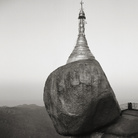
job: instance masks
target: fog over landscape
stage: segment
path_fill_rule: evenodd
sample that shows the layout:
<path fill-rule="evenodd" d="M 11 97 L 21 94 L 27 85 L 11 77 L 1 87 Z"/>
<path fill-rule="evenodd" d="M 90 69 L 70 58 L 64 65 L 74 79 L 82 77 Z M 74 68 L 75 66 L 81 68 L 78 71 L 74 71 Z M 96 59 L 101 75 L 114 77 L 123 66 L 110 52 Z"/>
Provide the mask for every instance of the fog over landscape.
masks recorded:
<path fill-rule="evenodd" d="M 80 0 L 38 0 L 0 0 L 0 106 L 14 106 L 26 103 L 27 104 L 32 104 L 43 105 L 43 92 L 45 81 L 49 74 L 57 68 L 65 64 L 76 43 L 78 32 L 78 17 L 80 6 Z M 87 23 L 85 29 L 86 39 L 87 39 L 89 48 L 102 67 L 120 104 L 128 102 L 138 102 L 138 84 L 137 86 L 138 78 L 138 28 L 138 0 L 133 0 L 84 0 L 84 9 Z"/>

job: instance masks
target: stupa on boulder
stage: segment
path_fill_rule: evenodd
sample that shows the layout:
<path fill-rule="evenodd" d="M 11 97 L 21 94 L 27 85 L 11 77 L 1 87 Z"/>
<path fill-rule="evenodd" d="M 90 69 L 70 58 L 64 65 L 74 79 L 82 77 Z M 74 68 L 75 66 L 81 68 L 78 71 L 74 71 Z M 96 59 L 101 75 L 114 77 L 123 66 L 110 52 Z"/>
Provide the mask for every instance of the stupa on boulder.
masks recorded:
<path fill-rule="evenodd" d="M 44 93 L 44 100 L 45 106 L 49 115 L 53 122 L 55 128 L 58 133 L 62 135 L 71 136 L 75 136 L 86 135 L 94 132 L 102 127 L 107 125 L 117 119 L 120 115 L 120 108 L 117 101 L 114 93 L 102 68 L 89 49 L 87 41 L 85 35 L 85 21 L 86 17 L 83 8 L 83 2 L 81 2 L 81 7 L 78 19 L 79 19 L 79 32 L 77 42 L 75 47 L 73 51 L 69 57 L 66 65 L 60 67 L 51 73 L 48 77 L 45 84 Z"/>

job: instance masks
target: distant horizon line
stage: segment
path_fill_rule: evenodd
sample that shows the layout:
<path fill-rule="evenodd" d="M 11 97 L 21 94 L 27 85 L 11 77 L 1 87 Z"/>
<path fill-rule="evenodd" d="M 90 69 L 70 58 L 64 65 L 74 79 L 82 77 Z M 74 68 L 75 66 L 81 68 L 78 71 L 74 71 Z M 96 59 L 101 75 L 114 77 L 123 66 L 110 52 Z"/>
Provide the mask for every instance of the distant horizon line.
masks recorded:
<path fill-rule="evenodd" d="M 0 100 L 0 107 L 6 106 L 7 107 L 21 106 L 24 105 L 34 105 L 41 106 L 45 106 L 43 100 L 36 99 L 38 100 L 34 99 L 36 100 Z M 126 105 L 131 102 L 132 103 L 138 103 L 138 102 L 130 101 L 132 100 L 127 100 L 127 102 L 123 102 L 123 101 L 119 103 L 118 101 L 119 105 Z"/>
<path fill-rule="evenodd" d="M 44 104 L 43 100 L 37 99 L 38 100 L 34 99 L 36 100 L 0 100 L 0 108 L 2 106 L 6 106 L 11 107 L 21 105 L 28 104 L 26 105 L 35 104 L 39 106 L 44 106 Z"/>

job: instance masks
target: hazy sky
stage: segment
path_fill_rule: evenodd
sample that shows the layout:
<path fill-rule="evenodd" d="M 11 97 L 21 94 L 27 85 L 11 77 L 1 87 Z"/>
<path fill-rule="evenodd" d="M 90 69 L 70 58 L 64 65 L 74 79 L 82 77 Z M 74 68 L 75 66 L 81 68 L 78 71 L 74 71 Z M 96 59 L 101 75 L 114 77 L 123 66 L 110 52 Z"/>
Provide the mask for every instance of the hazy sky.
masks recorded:
<path fill-rule="evenodd" d="M 26 103 L 34 103 L 43 105 L 43 90 L 46 79 L 50 73 L 60 66 L 65 64 L 76 43 L 78 32 L 78 15 L 80 7 L 80 0 L 0 0 L 0 105 L 14 105 Z M 89 47 L 91 51 L 102 67 L 115 93 L 119 103 L 122 103 L 130 101 L 134 102 L 138 102 L 138 28 L 138 0 L 84 0 L 84 9 L 87 21 L 85 32 Z"/>

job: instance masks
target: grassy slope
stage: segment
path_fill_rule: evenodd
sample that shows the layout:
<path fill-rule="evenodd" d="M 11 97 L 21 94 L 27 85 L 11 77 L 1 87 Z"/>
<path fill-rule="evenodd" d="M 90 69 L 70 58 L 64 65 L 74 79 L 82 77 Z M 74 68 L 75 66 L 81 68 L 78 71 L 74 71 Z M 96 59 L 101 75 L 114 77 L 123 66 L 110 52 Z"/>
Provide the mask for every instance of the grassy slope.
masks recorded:
<path fill-rule="evenodd" d="M 51 121 L 44 107 L 42 107 L 34 105 L 22 105 L 24 106 L 10 107 L 0 107 L 0 138 L 62 138 L 62 136 L 61 136 L 56 133 Z"/>

